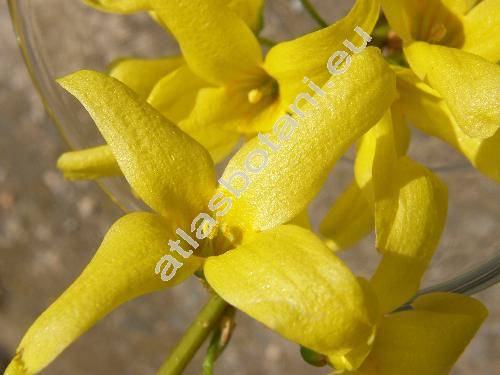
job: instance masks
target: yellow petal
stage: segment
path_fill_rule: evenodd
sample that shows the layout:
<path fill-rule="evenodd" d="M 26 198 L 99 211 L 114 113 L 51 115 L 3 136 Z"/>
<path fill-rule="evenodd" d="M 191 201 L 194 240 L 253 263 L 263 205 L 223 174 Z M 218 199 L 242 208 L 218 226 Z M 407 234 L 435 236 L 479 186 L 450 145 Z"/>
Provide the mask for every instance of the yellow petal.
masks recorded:
<path fill-rule="evenodd" d="M 349 40 L 356 46 L 360 46 L 363 39 L 354 30 L 359 25 L 367 34 L 371 33 L 379 16 L 379 0 L 357 0 L 354 6 L 347 16 L 326 28 L 306 35 L 294 40 L 280 43 L 271 49 L 266 56 L 264 67 L 268 73 L 278 81 L 280 88 L 280 94 L 285 102 L 291 102 L 299 92 L 304 91 L 303 76 L 308 77 L 319 86 L 323 86 L 330 76 L 325 64 L 333 53 L 337 50 L 349 51 L 343 44 L 344 40 Z"/>
<path fill-rule="evenodd" d="M 91 180 L 105 177 L 120 176 L 122 173 L 109 146 L 105 145 L 76 151 L 67 152 L 61 155 L 57 162 L 58 169 L 61 170 L 65 178 L 72 180 Z"/>
<path fill-rule="evenodd" d="M 263 4 L 264 0 L 223 0 L 223 2 L 227 7 L 235 12 L 248 26 L 257 35 L 261 30 L 263 26 L 263 10 L 264 6 Z M 149 13 L 152 18 L 169 33 L 171 33 L 167 26 L 160 18 L 156 13 L 151 11 Z"/>
<path fill-rule="evenodd" d="M 374 222 L 372 208 L 359 187 L 356 182 L 352 182 L 348 187 L 334 203 L 323 220 L 320 226 L 320 233 L 326 237 L 326 244 L 334 251 L 342 250 L 354 245 L 360 240 L 374 230 Z"/>
<path fill-rule="evenodd" d="M 355 174 L 358 185 L 362 187 L 364 195 L 372 205 L 374 211 L 377 249 L 382 253 L 383 257 L 371 281 L 379 298 L 381 311 L 388 312 L 406 302 L 418 289 L 420 281 L 437 246 L 445 223 L 447 207 L 447 191 L 445 185 L 430 171 L 405 156 L 398 156 L 391 115 L 388 111 L 380 122 L 364 136 L 358 150 L 355 166 Z"/>
<path fill-rule="evenodd" d="M 398 160 L 397 167 L 390 182 L 393 194 L 384 197 L 385 190 L 378 194 L 375 206 L 375 213 L 377 240 L 377 248 L 384 255 L 370 282 L 378 294 L 382 311 L 388 312 L 405 302 L 418 290 L 421 279 L 439 243 L 446 219 L 447 209 L 447 189 L 443 182 L 429 170 L 404 156 Z"/>
<path fill-rule="evenodd" d="M 464 30 L 462 13 L 469 7 L 472 6 L 468 0 L 429 0 L 425 1 L 417 0 L 382 0 L 382 4 L 385 15 L 391 27 L 403 40 L 407 44 L 416 40 L 456 47 L 460 47 L 464 41 Z"/>
<path fill-rule="evenodd" d="M 395 94 L 395 78 L 377 49 L 369 48 L 360 54 L 353 56 L 350 68 L 343 74 L 333 79 L 334 88 L 330 89 L 325 86 L 326 94 L 322 97 L 316 96 L 317 106 L 310 104 L 303 106 L 304 118 L 296 120 L 285 116 L 278 119 L 272 134 L 262 134 L 246 143 L 231 160 L 219 182 L 226 186 L 231 185 L 233 189 L 222 186 L 221 191 L 233 201 L 232 208 L 222 220 L 231 227 L 254 230 L 268 229 L 291 219 L 303 210 L 320 189 L 333 165 L 359 137 L 377 122 L 393 101 Z M 262 167 L 257 174 L 250 171 L 257 171 L 256 167 Z M 267 138 L 270 143 L 262 139 Z"/>
<path fill-rule="evenodd" d="M 370 206 L 373 210 L 374 204 L 374 192 L 372 179 L 374 161 L 378 148 L 379 156 L 382 156 L 380 146 L 384 141 L 387 146 L 383 150 L 385 153 L 385 162 L 389 165 L 383 171 L 388 171 L 389 167 L 393 168 L 396 162 L 397 157 L 405 155 L 410 141 L 410 132 L 400 112 L 397 108 L 391 108 L 391 112 L 387 111 L 379 123 L 368 131 L 361 139 L 358 145 L 354 168 L 355 181 L 363 193 Z M 380 178 L 389 178 L 385 175 Z"/>
<path fill-rule="evenodd" d="M 388 21 L 390 26 L 398 35 L 404 41 L 408 43 L 416 38 L 412 33 L 414 27 L 415 19 L 414 19 L 417 14 L 416 1 L 398 0 L 381 0 L 383 11 Z"/>
<path fill-rule="evenodd" d="M 396 152 L 397 156 L 402 156 L 406 155 L 408 149 L 410 144 L 411 138 L 411 132 L 409 127 L 406 122 L 402 111 L 398 107 L 393 105 L 391 108 L 391 114 L 393 125 L 394 137 Z"/>
<path fill-rule="evenodd" d="M 193 109 L 187 117 L 179 122 L 178 126 L 205 147 L 210 153 L 216 163 L 226 158 L 236 145 L 242 134 L 251 137 L 261 130 L 269 131 L 279 114 L 283 113 L 281 102 L 273 97 L 264 97 L 257 103 L 249 103 L 248 92 L 233 86 L 224 87 L 205 87 L 198 91 Z"/>
<path fill-rule="evenodd" d="M 248 121 L 240 116 L 238 102 L 225 87 L 210 88 L 204 88 L 198 91 L 194 107 L 189 116 L 178 124 L 181 129 L 191 136 L 206 148 L 216 163 L 224 159 L 236 145 L 241 135 L 236 131 L 241 123 Z"/>
<path fill-rule="evenodd" d="M 263 103 L 249 105 L 248 99 L 240 105 L 244 121 L 240 121 L 238 124 L 238 131 L 250 138 L 259 132 L 267 132 L 273 129 L 273 125 L 280 115 L 286 114 L 287 106 L 291 104 L 291 102 L 285 102 L 280 98 L 269 98 L 266 102 L 262 101 Z M 246 108 L 246 112 L 242 110 Z"/>
<path fill-rule="evenodd" d="M 472 138 L 466 135 L 457 124 L 450 111 L 438 93 L 433 90 L 418 79 L 409 69 L 397 72 L 399 93 L 399 99 L 396 105 L 412 123 L 422 131 L 432 136 L 438 137 L 459 151 L 482 173 L 500 183 L 500 140 L 500 131 L 491 137 L 486 139 Z"/>
<path fill-rule="evenodd" d="M 355 182 L 362 192 L 373 211 L 374 201 L 374 194 L 372 178 L 373 174 L 373 165 L 374 161 L 377 137 L 376 136 L 376 131 L 373 127 L 363 136 L 359 142 L 356 155 L 354 167 L 354 172 Z"/>
<path fill-rule="evenodd" d="M 494 63 L 500 61 L 500 2 L 497 0 L 485 0 L 481 2 L 468 13 L 464 20 L 465 32 L 465 42 L 462 49 L 466 51 L 480 56 Z"/>
<path fill-rule="evenodd" d="M 117 60 L 111 64 L 109 74 L 127 85 L 142 97 L 146 98 L 155 84 L 163 77 L 167 74 L 178 68 L 185 63 L 181 57 L 169 57 L 161 59 L 142 59 L 130 58 Z"/>
<path fill-rule="evenodd" d="M 224 0 L 215 0 L 211 1 L 201 0 L 151 0 L 150 2 L 155 12 L 171 31 L 179 43 L 183 55 L 188 65 L 194 73 L 208 82 L 221 85 L 232 81 L 243 73 L 253 69 L 261 63 L 262 55 L 259 43 L 247 25 L 231 10 L 227 7 Z"/>
<path fill-rule="evenodd" d="M 288 339 L 327 355 L 336 362 L 347 360 L 352 351 L 367 344 L 372 335 L 377 312 L 374 298 L 366 284 L 360 282 L 338 258 L 311 231 L 292 225 L 283 225 L 271 230 L 256 234 L 242 245 L 220 256 L 208 258 L 203 269 L 208 282 L 222 298 Z"/>
<path fill-rule="evenodd" d="M 456 361 L 472 339 L 487 315 L 487 310 L 480 302 L 472 298 L 458 294 L 438 293 L 432 293 L 418 298 L 413 304 L 414 310 L 395 313 L 383 319 L 378 329 L 374 345 L 372 351 L 360 370 L 355 374 L 362 375 L 439 375 L 448 374 Z"/>
<path fill-rule="evenodd" d="M 93 258 L 80 275 L 58 299 L 43 312 L 28 330 L 18 347 L 14 358 L 5 374 L 32 374 L 39 371 L 49 364 L 56 356 L 103 317 L 123 303 L 138 296 L 178 284 L 193 273 L 201 264 L 201 259 L 196 257 L 185 259 L 179 258 L 184 264 L 170 281 L 164 282 L 154 272 L 156 263 L 168 250 L 168 240 L 174 236 L 173 229 L 163 218 L 155 214 L 143 213 L 134 213 L 123 217 L 111 227 Z"/>
<path fill-rule="evenodd" d="M 370 137 L 374 138 L 372 173 L 372 183 L 374 202 L 374 208 L 376 235 L 376 245 L 379 251 L 384 254 L 392 249 L 391 246 L 387 246 L 388 238 L 391 232 L 395 231 L 395 241 L 401 240 L 405 240 L 405 232 L 401 233 L 401 228 L 397 227 L 395 220 L 399 207 L 403 211 L 404 219 L 410 217 L 414 214 L 412 204 L 408 205 L 403 194 L 405 186 L 411 179 L 405 180 L 399 169 L 405 166 L 410 166 L 412 170 L 417 168 L 416 164 L 409 159 L 404 157 L 399 158 L 396 151 L 393 122 L 391 113 L 389 110 L 379 123 L 367 133 L 366 137 Z M 412 190 L 417 195 L 422 193 L 417 190 Z M 410 228 L 405 230 L 410 231 L 414 228 Z M 408 175 L 413 176 L 413 172 Z"/>
<path fill-rule="evenodd" d="M 231 9 L 235 11 L 238 15 L 254 32 L 258 33 L 261 29 L 263 25 L 262 17 L 263 17 L 264 0 L 229 0 L 227 6 Z"/>
<path fill-rule="evenodd" d="M 78 71 L 57 81 L 83 104 L 94 120 L 104 138 L 110 146 L 124 175 L 136 193 L 152 208 L 164 216 L 170 216 L 172 220 L 192 220 L 206 205 L 215 188 L 215 173 L 211 159 L 205 149 L 136 95 L 133 91 L 119 81 L 104 74 L 92 71 Z"/>
<path fill-rule="evenodd" d="M 479 0 L 442 0 L 442 3 L 455 12 L 455 13 L 460 14 L 467 14 L 476 4 Z"/>
<path fill-rule="evenodd" d="M 419 78 L 425 81 L 441 95 L 461 128 L 469 137 L 484 138 L 491 137 L 500 126 L 500 73 L 500 67 L 472 54 L 456 49 L 419 42 L 414 42 L 404 50 L 410 65 Z"/>
<path fill-rule="evenodd" d="M 116 13 L 121 13 L 125 14 L 130 13 L 141 11 L 146 11 L 150 8 L 149 4 L 149 0 L 83 0 L 84 3 L 90 6 L 99 10 L 104 11 Z"/>
<path fill-rule="evenodd" d="M 208 84 L 193 73 L 186 64 L 174 71 L 160 79 L 154 86 L 150 92 L 147 101 L 155 108 L 167 118 L 173 122 L 177 123 L 186 118 L 194 107 L 197 94 L 199 90 Z"/>

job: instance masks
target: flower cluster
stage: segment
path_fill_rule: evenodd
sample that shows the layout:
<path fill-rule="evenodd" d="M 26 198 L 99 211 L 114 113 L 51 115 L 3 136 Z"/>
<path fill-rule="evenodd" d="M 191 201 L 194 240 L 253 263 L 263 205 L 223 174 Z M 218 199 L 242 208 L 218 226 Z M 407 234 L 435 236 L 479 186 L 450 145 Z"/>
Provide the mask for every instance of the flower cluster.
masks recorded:
<path fill-rule="evenodd" d="M 70 287 L 31 325 L 5 374 L 31 374 L 40 371 L 76 339 L 117 306 L 140 295 L 176 285 L 196 272 L 215 294 L 284 337 L 322 356 L 337 372 L 368 375 L 447 374 L 487 315 L 484 305 L 470 297 L 448 293 L 433 293 L 416 298 L 406 309 L 397 309 L 413 298 L 439 242 L 447 214 L 447 188 L 438 176 L 406 155 L 410 139 L 409 124 L 458 148 L 484 176 L 500 181 L 500 113 L 498 109 L 500 80 L 499 2 L 495 0 L 471 1 L 449 0 L 357 0 L 349 13 L 338 22 L 296 39 L 276 44 L 263 56 L 258 37 L 263 3 L 257 0 L 85 0 L 90 5 L 105 11 L 124 13 L 146 11 L 177 40 L 183 55 L 152 60 L 126 59 L 113 63 L 108 74 L 83 70 L 57 80 L 60 85 L 80 101 L 92 117 L 107 144 L 62 155 L 57 165 L 68 178 L 76 179 L 123 175 L 137 196 L 154 211 L 130 213 L 118 220 L 109 230 L 92 260 Z M 304 217 L 308 204 L 318 193 L 335 163 L 357 142 L 353 182 L 333 205 L 320 226 L 321 237 L 313 232 Z M 334 252 L 348 248 L 374 229 L 381 260 L 370 280 L 355 276 Z M 358 30 L 371 34 L 379 20 L 381 4 L 390 27 L 403 39 L 399 66 L 372 45 L 346 58 L 349 40 L 354 48 L 368 40 Z M 184 264 L 165 283 L 154 272 L 158 260 L 168 252 L 168 241 L 177 234 L 192 231 L 192 218 L 208 210 L 192 253 L 171 252 L 172 261 Z M 262 143 L 263 136 L 275 147 L 266 157 L 265 169 L 252 175 L 252 184 L 232 179 L 247 167 L 247 156 Z M 243 193 L 233 200 L 229 189 L 217 181 L 214 164 L 227 157 L 243 137 L 245 142 L 229 161 L 219 181 L 231 182 L 230 187 Z M 334 78 L 332 91 L 326 61 L 333 68 L 332 51 L 339 51 L 350 68 Z M 287 107 L 300 96 L 305 75 L 318 89 L 293 112 Z M 280 137 L 284 117 L 293 130 L 293 137 Z"/>
<path fill-rule="evenodd" d="M 226 196 L 220 191 L 216 192 L 207 204 L 213 216 L 221 218 L 227 214 L 232 207 L 232 199 L 239 199 L 248 187 L 252 180 L 252 176 L 263 171 L 268 164 L 270 151 L 277 151 L 283 146 L 271 140 L 271 134 L 264 134 L 259 132 L 256 137 L 259 141 L 259 146 L 267 146 L 253 149 L 247 154 L 244 164 L 245 169 L 237 171 L 226 179 L 221 178 L 217 181 L 226 191 Z M 302 109 L 302 103 L 307 102 L 317 110 L 330 110 L 330 108 L 318 108 L 319 103 L 310 93 L 300 92 L 296 97 L 293 103 L 288 107 L 292 115 L 286 114 L 280 116 L 273 125 L 272 136 L 280 142 L 284 142 L 290 140 L 299 124 L 293 116 L 299 119 L 305 117 L 305 113 Z M 197 215 L 191 223 L 191 231 L 199 241 L 212 235 L 217 223 L 213 217 L 204 212 Z M 183 264 L 175 259 L 171 254 L 165 254 L 155 266 L 155 274 L 161 274 L 162 281 L 168 281 L 175 277 L 176 272 Z M 346 51 L 335 51 L 328 60 L 326 67 L 333 77 L 345 73 L 351 63 L 351 56 Z M 353 30 L 363 38 L 363 44 L 355 47 L 347 38 L 343 43 L 352 53 L 360 53 L 366 48 L 367 44 L 372 38 L 358 26 Z M 193 254 L 193 250 L 186 251 L 180 245 L 180 240 L 175 241 L 169 240 L 170 252 L 176 252 L 184 258 L 188 258 Z M 179 227 L 175 232 L 195 250 L 199 247 L 199 243 Z M 306 76 L 303 81 L 318 97 L 324 97 L 327 93 Z M 330 88 L 334 86 L 334 82 L 330 80 L 326 82 L 325 87 Z M 165 267 L 161 270 L 162 265 L 166 262 Z M 218 211 L 220 207 L 224 207 L 222 211 Z M 227 196 L 228 192 L 231 196 Z"/>

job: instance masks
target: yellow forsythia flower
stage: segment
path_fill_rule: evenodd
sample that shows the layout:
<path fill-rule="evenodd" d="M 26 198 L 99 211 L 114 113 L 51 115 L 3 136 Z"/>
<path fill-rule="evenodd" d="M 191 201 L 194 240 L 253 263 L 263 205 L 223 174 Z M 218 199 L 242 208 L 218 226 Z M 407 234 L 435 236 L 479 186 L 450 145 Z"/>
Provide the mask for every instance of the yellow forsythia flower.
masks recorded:
<path fill-rule="evenodd" d="M 183 55 L 183 63 L 171 71 L 178 58 L 154 61 L 142 60 L 125 60 L 114 65 L 110 73 L 144 95 L 144 91 L 150 90 L 147 96 L 148 102 L 206 148 L 216 163 L 226 157 L 236 145 L 242 136 L 251 137 L 259 131 L 269 131 L 275 121 L 304 88 L 303 77 L 307 77 L 321 87 L 331 76 L 324 66 L 332 52 L 343 48 L 345 38 L 360 47 L 366 41 L 353 30 L 359 25 L 367 33 L 371 33 L 379 14 L 379 1 L 358 0 L 348 15 L 329 27 L 277 45 L 271 49 L 263 61 L 261 48 L 255 35 L 236 13 L 227 8 L 225 1 L 192 0 L 188 1 L 150 1 L 151 7 L 177 40 Z M 95 178 L 95 160 L 90 153 L 82 154 L 79 150 L 65 154 L 58 165 L 68 178 L 86 178 L 85 164 L 89 163 L 90 174 L 86 177 Z M 165 71 L 169 72 L 151 88 L 153 81 Z M 103 166 L 101 177 L 109 175 L 109 170 Z M 141 79 L 147 69 L 154 70 L 147 74 L 147 82 Z M 252 9 L 258 6 L 258 2 L 252 2 Z M 105 165 L 112 165 L 113 161 L 109 160 Z M 117 4 L 127 3 L 117 0 Z"/>
<path fill-rule="evenodd" d="M 500 57 L 500 2 L 496 0 L 485 0 L 474 6 L 474 2 L 430 0 L 424 3 L 416 0 L 382 0 L 383 8 L 390 25 L 403 40 L 405 55 L 411 68 L 418 77 L 434 89 L 443 99 L 462 131 L 469 137 L 484 139 L 493 136 L 500 126 L 500 67 L 496 64 Z"/>
<path fill-rule="evenodd" d="M 226 287 L 238 270 L 255 270 L 251 284 L 240 290 L 246 297 L 265 295 L 269 304 L 248 312 L 259 320 L 299 318 L 295 325 L 277 324 L 274 328 L 287 337 L 319 349 L 324 347 L 334 357 L 342 358 L 352 352 L 366 351 L 378 316 L 374 293 L 360 280 L 308 230 L 292 225 L 282 225 L 301 213 L 323 184 L 332 166 L 353 143 L 382 117 L 395 97 L 395 75 L 375 48 L 369 48 L 353 56 L 349 70 L 335 80 L 335 90 L 325 89 L 326 95 L 317 99 L 320 107 L 304 106 L 305 116 L 299 120 L 292 137 L 284 138 L 275 130 L 267 136 L 279 149 L 270 153 L 264 170 L 251 176 L 252 182 L 238 199 L 216 184 L 213 164 L 207 151 L 121 82 L 107 75 L 91 71 L 81 71 L 59 80 L 60 84 L 82 102 L 108 144 L 123 174 L 137 195 L 157 213 L 132 213 L 119 220 L 109 231 L 94 258 L 76 281 L 36 320 L 20 343 L 6 374 L 32 374 L 42 369 L 73 341 L 107 313 L 129 299 L 182 281 L 200 265 L 201 259 L 195 256 L 184 259 L 177 255 L 177 261 L 184 264 L 177 275 L 164 285 L 154 271 L 161 253 L 168 253 L 168 239 L 175 238 L 174 228 L 195 232 L 198 239 L 203 240 L 198 255 L 206 250 L 223 255 L 210 257 L 206 263 L 205 274 L 210 285 L 224 296 Z M 210 236 L 200 235 L 193 219 L 198 213 L 206 211 L 209 201 L 219 194 L 232 201 L 232 209 L 222 216 L 217 208 L 211 215 L 218 221 Z M 247 153 L 260 145 L 257 136 L 237 153 L 230 162 L 221 179 L 229 181 L 236 170 L 244 170 Z M 317 288 L 322 290 L 323 306 L 337 306 L 334 313 L 313 306 L 319 302 L 315 289 L 308 286 L 315 279 L 319 279 Z M 272 285 L 264 270 L 275 267 Z M 227 272 L 218 271 L 218 267 L 232 263 Z M 254 249 L 263 257 L 244 255 Z M 323 110 L 332 106 L 335 110 Z M 285 285 L 289 293 L 283 292 Z"/>
<path fill-rule="evenodd" d="M 500 181 L 500 132 L 496 130 L 500 124 L 500 114 L 498 105 L 500 94 L 500 69 L 497 64 L 500 57 L 499 27 L 500 23 L 500 2 L 496 0 L 486 0 L 481 2 L 456 0 L 431 0 L 423 2 L 414 0 L 395 1 L 383 0 L 382 5 L 390 25 L 404 41 L 403 50 L 411 68 L 393 67 L 397 75 L 398 98 L 392 108 L 396 146 L 400 155 L 404 154 L 409 141 L 409 137 L 406 120 L 425 133 L 440 138 L 462 153 L 478 171 L 498 182 Z M 373 209 L 373 193 L 371 187 L 371 171 L 368 166 L 364 178 L 357 174 L 356 179 L 331 207 L 320 228 L 330 247 L 337 251 L 351 246 L 374 229 L 376 220 Z M 365 164 L 370 164 L 370 157 L 365 151 L 364 156 L 358 156 L 356 163 L 358 171 L 365 158 Z"/>

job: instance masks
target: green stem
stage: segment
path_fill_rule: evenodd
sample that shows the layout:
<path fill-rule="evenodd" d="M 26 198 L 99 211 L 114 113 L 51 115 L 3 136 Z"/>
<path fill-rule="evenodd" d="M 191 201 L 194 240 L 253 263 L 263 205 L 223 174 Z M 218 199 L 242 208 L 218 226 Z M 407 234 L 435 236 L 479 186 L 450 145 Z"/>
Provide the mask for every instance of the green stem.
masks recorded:
<path fill-rule="evenodd" d="M 215 329 L 204 360 L 202 366 L 202 375 L 213 375 L 213 368 L 216 360 L 219 355 L 220 348 L 217 346 L 221 336 L 221 332 L 220 328 L 216 327 Z"/>
<path fill-rule="evenodd" d="M 199 313 L 196 318 L 158 371 L 157 375 L 180 375 L 220 318 L 225 309 L 228 305 L 223 299 L 214 294 Z"/>
<path fill-rule="evenodd" d="M 234 316 L 236 312 L 235 308 L 229 305 L 224 312 L 217 326 L 214 328 L 212 338 L 210 341 L 202 367 L 202 375 L 213 375 L 215 362 L 224 351 L 228 344 L 235 326 L 234 321 Z"/>
<path fill-rule="evenodd" d="M 313 6 L 309 1 L 310 0 L 300 0 L 300 1 L 305 9 L 309 14 L 318 24 L 320 26 L 323 28 L 328 26 L 328 25 L 322 18 Z"/>

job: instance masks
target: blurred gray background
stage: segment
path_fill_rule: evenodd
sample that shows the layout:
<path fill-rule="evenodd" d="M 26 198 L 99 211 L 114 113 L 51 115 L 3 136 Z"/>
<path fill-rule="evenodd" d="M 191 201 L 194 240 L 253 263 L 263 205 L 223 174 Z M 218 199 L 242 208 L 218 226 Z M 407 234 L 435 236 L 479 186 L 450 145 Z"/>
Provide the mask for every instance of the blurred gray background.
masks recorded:
<path fill-rule="evenodd" d="M 6 2 L 0 4 L 0 145 L 0 370 L 6 366 L 24 332 L 38 315 L 64 290 L 89 260 L 109 226 L 120 216 L 121 212 L 93 182 L 72 183 L 64 180 L 54 166 L 57 158 L 66 148 L 56 130 L 46 115 L 24 66 L 11 25 Z M 153 374 L 207 298 L 206 292 L 193 280 L 175 289 L 143 297 L 127 304 L 111 314 L 66 350 L 43 374 Z M 237 316 L 237 327 L 230 345 L 218 362 L 216 369 L 218 374 L 327 374 L 327 369 L 314 369 L 301 361 L 297 346 L 286 341 L 240 312 Z M 476 295 L 490 310 L 490 316 L 455 368 L 453 374 L 473 374 L 492 375 L 500 373 L 500 310 L 499 285 Z M 278 39 L 289 34 L 286 29 L 293 25 L 294 32 L 306 32 L 314 27 L 311 21 L 301 15 L 298 8 L 286 1 L 273 1 L 273 7 L 288 7 L 289 18 L 267 27 L 266 33 Z M 455 262 L 459 264 L 470 255 L 454 254 L 452 258 L 442 260 L 432 271 L 433 275 L 448 272 Z M 476 193 L 470 203 L 479 218 L 492 205 L 488 198 Z M 491 231 L 496 227 L 478 220 L 469 220 L 468 229 L 472 232 Z M 199 374 L 204 346 L 187 370 L 186 374 Z M 329 13 L 333 19 L 348 9 L 349 1 L 344 1 Z M 324 212 L 326 204 L 320 201 L 315 207 Z M 468 249 L 473 243 L 463 245 Z M 497 237 L 493 231 L 494 243 Z M 434 144 L 429 147 L 441 148 Z"/>

